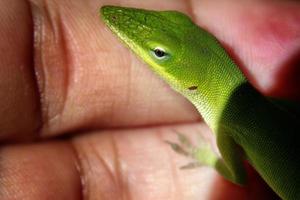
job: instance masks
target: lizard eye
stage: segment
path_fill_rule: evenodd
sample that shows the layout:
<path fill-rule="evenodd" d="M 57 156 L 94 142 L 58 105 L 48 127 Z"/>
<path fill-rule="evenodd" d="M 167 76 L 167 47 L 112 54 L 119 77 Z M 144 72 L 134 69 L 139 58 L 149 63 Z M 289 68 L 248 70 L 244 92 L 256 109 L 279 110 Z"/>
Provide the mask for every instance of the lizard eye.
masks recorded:
<path fill-rule="evenodd" d="M 168 57 L 168 55 L 165 51 L 164 49 L 158 47 L 154 49 L 153 48 L 152 52 L 155 58 L 160 59 L 158 60 L 162 60 Z"/>
<path fill-rule="evenodd" d="M 155 50 L 154 48 L 154 53 L 156 56 L 157 57 L 161 58 L 165 56 L 165 52 L 161 49 L 157 48 Z"/>

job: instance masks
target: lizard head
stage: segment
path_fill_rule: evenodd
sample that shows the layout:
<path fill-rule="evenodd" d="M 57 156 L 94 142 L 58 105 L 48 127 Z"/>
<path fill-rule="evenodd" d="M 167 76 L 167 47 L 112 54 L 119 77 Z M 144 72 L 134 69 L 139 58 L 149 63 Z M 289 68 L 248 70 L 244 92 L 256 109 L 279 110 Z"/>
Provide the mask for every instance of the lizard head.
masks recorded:
<path fill-rule="evenodd" d="M 208 87 L 214 87 L 214 83 L 217 79 L 216 76 L 223 76 L 217 72 L 222 71 L 214 68 L 219 67 L 223 67 L 223 63 L 227 61 L 231 62 L 229 58 L 214 36 L 213 36 L 193 23 L 189 17 L 177 11 L 158 11 L 112 6 L 103 6 L 100 11 L 100 14 L 105 23 L 119 38 L 124 43 L 139 57 L 145 62 L 161 77 L 172 87 L 186 96 L 195 95 L 195 91 L 204 91 Z"/>
<path fill-rule="evenodd" d="M 111 6 L 103 6 L 100 11 L 101 16 L 105 23 L 119 38 L 124 43 L 154 71 L 170 85 L 170 86 L 190 100 L 201 112 L 208 115 L 203 117 L 212 124 L 216 123 L 211 119 L 212 113 L 218 113 L 226 105 L 227 97 L 245 80 L 243 76 L 226 52 L 213 35 L 194 24 L 188 16 L 176 11 L 156 11 L 140 9 Z M 218 116 L 213 118 L 217 120 Z"/>

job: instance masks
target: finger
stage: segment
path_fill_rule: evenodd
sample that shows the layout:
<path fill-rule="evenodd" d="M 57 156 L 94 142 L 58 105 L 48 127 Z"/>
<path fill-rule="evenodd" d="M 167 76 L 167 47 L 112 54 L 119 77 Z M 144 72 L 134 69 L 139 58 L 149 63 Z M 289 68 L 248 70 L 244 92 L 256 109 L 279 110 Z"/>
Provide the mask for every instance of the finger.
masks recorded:
<path fill-rule="evenodd" d="M 57 1 L 46 4 L 43 0 L 35 3 L 34 19 L 41 24 L 36 30 L 36 37 L 41 36 L 39 40 L 36 39 L 37 71 L 43 81 L 41 90 L 43 95 L 42 105 L 44 113 L 43 135 L 52 135 L 92 128 L 138 126 L 185 122 L 198 120 L 197 113 L 186 100 L 172 91 L 143 64 L 124 47 L 99 19 L 98 14 L 98 9 L 102 4 L 92 0 L 90 4 L 77 0 L 78 1 L 54 3 Z M 170 9 L 176 9 L 187 13 L 191 12 L 186 2 L 168 1 L 163 5 Z M 143 7 L 150 9 L 163 9 L 154 1 L 148 1 L 141 4 L 139 0 L 126 6 Z M 250 45 L 246 46 L 241 42 L 239 48 L 251 49 Z M 207 4 L 203 4 L 203 9 L 213 9 Z M 227 10 L 226 3 L 219 9 Z M 260 71 L 259 66 L 250 69 Z M 246 62 L 250 58 L 243 58 Z M 207 25 L 213 26 L 216 22 Z M 194 4 L 193 9 L 198 8 Z M 242 10 L 243 6 L 238 8 Z"/>
<path fill-rule="evenodd" d="M 0 151 L 0 199 L 14 200 L 21 199 L 39 200 L 42 199 L 81 199 L 81 185 L 80 178 L 76 163 L 76 158 L 72 148 L 67 142 L 50 142 L 46 143 L 31 145 L 20 145 L 16 146 L 2 147 Z"/>
<path fill-rule="evenodd" d="M 218 199 L 223 196 L 229 199 L 246 199 L 249 195 L 255 199 L 269 199 L 271 192 L 263 189 L 259 192 L 254 192 L 248 188 L 242 188 L 224 181 L 213 169 L 204 167 L 193 170 L 180 170 L 180 166 L 189 162 L 188 158 L 182 157 L 175 153 L 165 144 L 164 140 L 176 140 L 176 134 L 167 128 L 140 129 L 120 131 L 110 131 L 96 132 L 75 138 L 72 143 L 72 147 L 67 142 L 53 142 L 36 145 L 18 146 L 4 148 L 1 152 L 1 164 L 0 179 L 1 191 L 0 195 L 1 199 L 11 199 L 12 195 L 18 199 L 25 196 L 29 199 L 52 199 L 54 194 L 56 199 L 123 199 L 171 199 Z M 210 141 L 212 136 L 207 127 L 203 125 L 188 125 L 174 128 L 182 133 L 188 133 L 194 139 L 198 137 L 199 131 Z M 253 182 L 256 188 L 260 188 L 261 182 Z"/>
<path fill-rule="evenodd" d="M 63 10 L 60 14 L 65 22 L 65 30 L 66 38 L 75 38 L 69 42 L 70 65 L 65 65 L 68 69 L 66 73 L 68 78 L 67 89 L 62 94 L 68 93 L 64 100 L 60 101 L 52 95 L 51 90 L 48 86 L 49 93 L 44 95 L 49 98 L 49 111 L 46 118 L 49 123 L 44 125 L 44 134 L 54 134 L 64 132 L 78 128 L 82 129 L 94 127 L 138 126 L 188 121 L 198 119 L 196 114 L 190 114 L 193 109 L 182 97 L 178 102 L 173 100 L 179 96 L 166 87 L 163 82 L 156 78 L 146 67 L 142 68 L 143 64 L 134 57 L 130 53 L 107 29 L 99 18 L 99 4 L 93 4 L 95 7 L 86 7 L 82 1 L 77 1 L 83 5 L 73 7 L 59 4 L 62 9 L 71 7 L 71 14 L 66 15 Z M 142 5 L 136 1 L 136 6 L 157 7 L 156 1 L 148 1 Z M 56 111 L 50 107 L 55 102 L 59 102 L 63 108 Z M 178 1 L 173 1 L 165 5 L 171 8 L 178 8 Z M 57 78 L 49 73 L 48 77 L 54 77 L 48 81 L 50 87 L 52 83 L 58 83 Z M 76 13 L 88 13 L 84 18 L 83 23 L 79 18 Z M 49 6 L 49 10 L 60 10 Z M 180 112 L 181 116 L 175 116 L 175 112 Z M 43 68 L 47 70 L 48 66 L 44 64 Z M 68 17 L 75 13 L 74 18 Z M 68 36 L 68 33 L 73 33 L 73 36 Z M 71 27 L 67 24 L 75 24 Z M 162 113 L 158 116 L 158 110 Z M 71 59 L 76 57 L 76 61 Z M 79 47 L 74 46 L 76 43 Z"/>
<path fill-rule="evenodd" d="M 296 1 L 243 1 L 238 3 L 234 0 L 228 1 L 208 1 L 210 0 L 197 1 L 193 0 L 192 5 L 196 20 L 201 25 L 205 27 L 221 40 L 234 59 L 254 85 L 264 93 L 268 95 L 300 100 L 299 80 L 300 72 L 300 28 L 299 24 L 300 18 L 300 3 Z"/>
<path fill-rule="evenodd" d="M 104 2 L 92 1 L 88 2 L 79 0 L 73 1 L 48 1 L 32 0 L 30 4 L 33 23 L 34 45 L 34 67 L 37 80 L 39 94 L 42 114 L 41 135 L 54 135 L 88 129 L 109 127 L 132 126 L 137 126 L 197 120 L 199 118 L 194 109 L 186 100 L 173 92 L 158 79 L 134 57 L 130 55 L 128 50 L 124 48 L 108 30 L 104 28 L 104 24 L 99 20 L 99 9 Z M 177 9 L 185 5 L 179 4 L 175 1 L 163 4 L 167 7 Z M 157 1 L 148 1 L 144 6 L 155 7 Z M 19 107 L 18 111 L 10 112 L 18 119 L 18 114 L 25 109 Z M 160 109 L 160 117 L 156 116 Z M 14 15 L 20 15 L 17 11 Z"/>
<path fill-rule="evenodd" d="M 92 127 L 138 126 L 174 122 L 172 123 L 196 120 L 196 114 L 190 105 L 182 98 L 176 95 L 167 87 L 144 66 L 113 36 L 95 16 L 99 5 L 90 7 L 80 4 L 65 5 L 60 3 L 58 8 L 54 2 L 46 7 L 49 11 L 37 12 L 36 16 L 50 16 L 49 19 L 43 19 L 48 37 L 39 43 L 46 45 L 36 51 L 43 51 L 45 65 L 38 65 L 42 69 L 47 72 L 45 78 L 45 87 L 43 96 L 48 97 L 43 101 L 48 110 L 44 114 L 45 118 L 44 133 L 54 134 Z M 52 47 L 55 51 L 50 51 L 52 46 L 51 33 L 55 36 L 54 31 L 49 30 L 46 21 L 52 22 L 53 30 L 58 30 L 56 35 L 60 36 L 62 41 L 58 46 Z M 170 9 L 176 9 L 188 13 L 190 12 L 186 4 L 174 1 L 164 4 Z M 66 74 L 59 77 L 48 68 L 52 62 L 57 63 L 67 63 L 57 66 L 61 69 L 65 67 L 61 74 Z M 144 7 L 150 9 L 155 9 L 159 5 L 154 1 L 148 1 L 142 4 L 138 3 L 126 6 Z M 69 55 L 66 57 L 51 55 L 57 53 L 57 49 L 62 49 L 64 43 L 66 53 L 58 53 L 59 55 Z M 226 4 L 219 8 L 226 10 Z M 78 17 L 82 13 L 88 13 L 84 16 Z M 240 44 L 239 48 L 248 47 Z M 53 13 L 51 16 L 42 13 Z M 71 38 L 64 42 L 63 38 Z M 60 27 L 60 21 L 65 22 Z M 54 61 L 48 58 L 53 58 L 59 61 Z M 253 70 L 259 70 L 259 65 Z M 67 77 L 64 82 L 62 77 Z M 37 30 L 37 34 L 43 30 Z M 207 9 L 211 8 L 208 3 Z M 89 27 L 100 27 L 98 29 Z"/>
<path fill-rule="evenodd" d="M 35 67 L 41 94 L 41 107 L 43 118 L 42 131 L 44 135 L 54 135 L 94 128 L 137 126 L 194 121 L 198 119 L 196 112 L 190 104 L 180 96 L 173 92 L 160 80 L 155 76 L 135 57 L 130 54 L 104 26 L 98 19 L 98 9 L 102 4 L 96 1 L 92 1 L 88 4 L 79 0 L 70 2 L 42 1 L 31 1 L 35 36 Z M 174 1 L 169 1 L 162 5 L 169 9 L 176 9 L 187 13 L 191 13 L 188 4 Z M 148 1 L 140 5 L 140 0 L 131 6 L 159 9 L 156 1 Z M 202 17 L 207 21 L 207 27 L 214 27 L 216 23 L 209 23 L 209 17 L 213 18 L 216 14 L 212 12 L 212 17 L 208 14 Z M 193 4 L 193 12 L 196 19 L 199 14 L 207 12 L 196 12 L 199 7 Z M 211 4 L 203 2 L 202 9 L 207 10 L 212 9 Z M 228 7 L 221 3 L 219 9 L 223 9 L 223 13 L 228 15 L 233 12 L 225 12 Z M 246 48 L 242 43 L 237 43 L 235 47 Z M 259 71 L 260 67 L 251 67 L 251 70 Z M 18 118 L 18 112 L 12 112 L 14 117 Z M 241 58 L 247 61 L 250 57 Z M 216 35 L 221 38 L 216 30 Z"/>
<path fill-rule="evenodd" d="M 36 92 L 36 86 L 34 78 L 33 62 L 32 57 L 32 22 L 30 16 L 30 9 L 26 1 L 10 0 L 0 1 L 0 48 L 1 52 L 0 57 L 0 111 L 0 141 L 10 138 L 30 138 L 33 136 L 33 132 L 37 131 L 40 124 L 38 100 L 38 96 Z"/>

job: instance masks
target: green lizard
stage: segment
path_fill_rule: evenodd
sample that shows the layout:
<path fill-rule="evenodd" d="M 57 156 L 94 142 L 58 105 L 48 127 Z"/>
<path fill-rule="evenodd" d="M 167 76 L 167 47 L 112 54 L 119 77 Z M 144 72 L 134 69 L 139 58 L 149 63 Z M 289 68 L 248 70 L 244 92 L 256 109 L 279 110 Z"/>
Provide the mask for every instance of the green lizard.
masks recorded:
<path fill-rule="evenodd" d="M 111 6 L 103 6 L 100 11 L 102 18 L 108 27 L 138 56 L 146 63 L 175 90 L 187 98 L 199 111 L 208 125 L 216 135 L 217 145 L 221 154 L 221 159 L 207 147 L 199 148 L 195 157 L 200 164 L 214 167 L 223 176 L 234 183 L 242 185 L 246 184 L 247 178 L 243 163 L 244 158 L 253 166 L 271 188 L 282 198 L 288 200 L 300 200 L 300 178 L 299 133 L 298 128 L 299 120 L 297 116 L 279 106 L 271 99 L 260 94 L 248 81 L 214 36 L 193 23 L 189 17 L 177 11 L 157 11 Z"/>

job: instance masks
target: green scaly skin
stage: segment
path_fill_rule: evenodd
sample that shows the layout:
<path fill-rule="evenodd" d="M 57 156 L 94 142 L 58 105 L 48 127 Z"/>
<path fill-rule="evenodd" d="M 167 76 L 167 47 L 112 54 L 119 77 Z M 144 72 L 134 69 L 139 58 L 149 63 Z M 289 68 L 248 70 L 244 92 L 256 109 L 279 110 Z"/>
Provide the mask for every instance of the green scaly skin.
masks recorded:
<path fill-rule="evenodd" d="M 157 11 L 111 6 L 103 6 L 100 12 L 102 18 L 108 27 L 139 57 L 145 62 L 174 89 L 192 102 L 201 114 L 206 122 L 216 135 L 218 145 L 222 158 L 218 158 L 214 153 L 206 148 L 199 148 L 196 157 L 200 164 L 212 166 L 227 179 L 237 184 L 244 185 L 247 180 L 243 162 L 246 158 L 274 191 L 282 198 L 288 200 L 300 199 L 300 178 L 299 133 L 297 125 L 300 120 L 285 110 L 272 103 L 270 99 L 262 95 L 250 85 L 245 77 L 213 35 L 194 24 L 189 17 L 179 12 L 173 11 Z M 239 153 L 242 148 L 243 154 Z"/>

